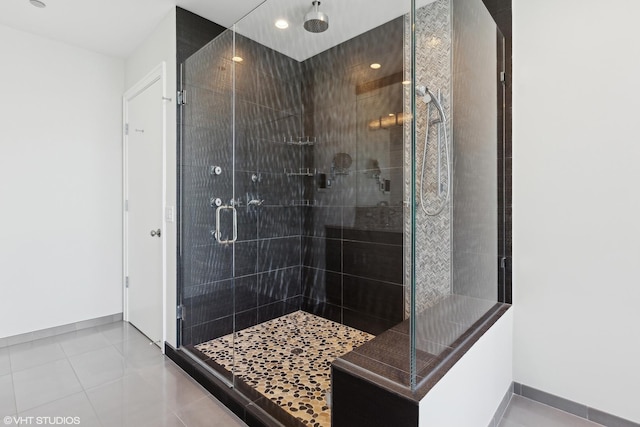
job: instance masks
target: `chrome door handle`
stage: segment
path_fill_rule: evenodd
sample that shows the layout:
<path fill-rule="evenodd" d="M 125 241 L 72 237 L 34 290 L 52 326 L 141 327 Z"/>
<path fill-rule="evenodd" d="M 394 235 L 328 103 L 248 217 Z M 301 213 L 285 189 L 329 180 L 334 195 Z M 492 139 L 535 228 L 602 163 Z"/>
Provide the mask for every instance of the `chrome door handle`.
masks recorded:
<path fill-rule="evenodd" d="M 158 230 L 151 230 L 150 235 L 153 237 L 161 237 L 161 229 L 156 229 Z"/>
<path fill-rule="evenodd" d="M 221 244 L 225 244 L 234 243 L 237 239 L 237 212 L 234 206 L 222 205 L 217 207 L 216 212 L 216 231 L 215 236 L 217 241 Z M 233 216 L 233 234 L 232 239 L 222 240 L 222 234 L 220 230 L 220 219 L 221 211 L 226 209 L 232 210 Z"/>

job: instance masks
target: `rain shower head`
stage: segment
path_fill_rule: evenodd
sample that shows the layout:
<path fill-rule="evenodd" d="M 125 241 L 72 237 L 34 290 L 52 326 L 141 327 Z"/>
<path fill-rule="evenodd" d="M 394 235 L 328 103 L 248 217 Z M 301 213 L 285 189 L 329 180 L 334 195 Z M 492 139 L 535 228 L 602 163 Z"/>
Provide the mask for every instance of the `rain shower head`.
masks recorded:
<path fill-rule="evenodd" d="M 309 32 L 315 33 L 319 33 L 323 32 L 327 30 L 329 26 L 329 19 L 328 15 L 324 13 L 319 11 L 320 1 L 312 1 L 312 9 L 305 15 L 303 27 Z"/>

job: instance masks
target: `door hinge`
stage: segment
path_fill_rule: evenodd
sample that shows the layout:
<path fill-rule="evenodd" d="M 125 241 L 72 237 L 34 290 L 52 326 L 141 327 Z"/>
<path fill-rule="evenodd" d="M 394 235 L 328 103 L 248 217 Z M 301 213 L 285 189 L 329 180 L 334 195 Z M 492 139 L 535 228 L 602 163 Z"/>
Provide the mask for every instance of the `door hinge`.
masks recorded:
<path fill-rule="evenodd" d="M 124 209 L 127 213 L 129 210 L 129 201 L 127 200 L 125 200 L 124 205 Z"/>
<path fill-rule="evenodd" d="M 500 268 L 505 269 L 506 267 L 506 257 L 502 257 L 500 260 Z"/>
<path fill-rule="evenodd" d="M 506 80 L 506 73 L 503 71 L 501 71 L 499 76 L 500 80 L 500 82 L 505 82 Z"/>
<path fill-rule="evenodd" d="M 125 133 L 125 135 L 129 135 L 129 125 L 127 122 L 124 127 Z"/>
<path fill-rule="evenodd" d="M 185 320 L 186 314 L 186 310 L 184 305 L 178 305 L 176 308 L 176 318 L 179 320 Z"/>
<path fill-rule="evenodd" d="M 127 275 L 125 278 L 125 287 L 128 288 L 129 288 L 129 278 Z"/>
<path fill-rule="evenodd" d="M 177 92 L 177 104 L 180 105 L 185 105 L 186 103 L 186 91 L 184 90 Z"/>

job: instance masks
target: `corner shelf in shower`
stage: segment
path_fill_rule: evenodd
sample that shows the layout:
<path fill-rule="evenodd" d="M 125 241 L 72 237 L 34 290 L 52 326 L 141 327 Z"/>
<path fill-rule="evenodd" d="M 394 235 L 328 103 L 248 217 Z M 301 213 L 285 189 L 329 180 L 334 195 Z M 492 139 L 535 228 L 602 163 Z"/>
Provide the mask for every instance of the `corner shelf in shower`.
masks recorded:
<path fill-rule="evenodd" d="M 317 171 L 316 169 L 305 168 L 301 168 L 297 170 L 284 168 L 284 172 L 286 176 L 290 177 L 293 176 L 307 176 L 311 177 L 316 175 Z"/>
<path fill-rule="evenodd" d="M 297 146 L 312 146 L 317 142 L 317 138 L 316 137 L 312 137 L 306 136 L 308 137 L 297 137 L 297 141 L 292 137 L 288 140 L 285 138 L 284 142 L 288 145 Z"/>
<path fill-rule="evenodd" d="M 316 200 L 292 200 L 290 206 L 297 207 L 311 207 L 316 205 Z"/>

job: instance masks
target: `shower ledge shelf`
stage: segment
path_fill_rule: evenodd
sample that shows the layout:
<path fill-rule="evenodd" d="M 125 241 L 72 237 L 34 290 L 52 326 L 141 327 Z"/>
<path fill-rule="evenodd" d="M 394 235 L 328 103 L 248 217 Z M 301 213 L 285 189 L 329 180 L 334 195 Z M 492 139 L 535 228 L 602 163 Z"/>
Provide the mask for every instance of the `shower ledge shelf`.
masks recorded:
<path fill-rule="evenodd" d="M 317 204 L 316 200 L 292 200 L 291 202 L 291 206 L 296 207 L 311 207 L 316 205 Z"/>
<path fill-rule="evenodd" d="M 290 169 L 284 168 L 284 172 L 288 177 L 293 176 L 314 176 L 318 170 L 314 169 L 306 168 L 301 168 L 296 171 L 292 169 Z"/>
<path fill-rule="evenodd" d="M 287 145 L 300 146 L 313 146 L 316 142 L 316 137 L 299 137 L 295 141 L 292 136 L 288 141 L 286 137 L 284 141 Z"/>

